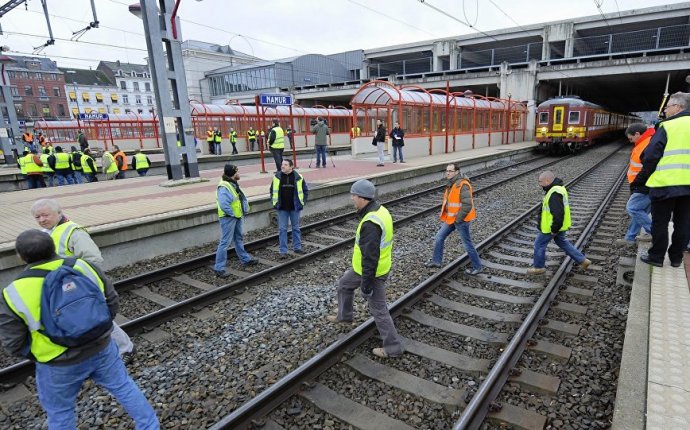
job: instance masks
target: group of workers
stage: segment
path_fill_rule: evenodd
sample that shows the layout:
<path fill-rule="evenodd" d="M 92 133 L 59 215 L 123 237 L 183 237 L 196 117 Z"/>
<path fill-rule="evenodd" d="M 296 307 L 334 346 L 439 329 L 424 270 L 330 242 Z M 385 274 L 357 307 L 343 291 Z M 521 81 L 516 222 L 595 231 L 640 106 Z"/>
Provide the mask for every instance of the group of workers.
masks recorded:
<path fill-rule="evenodd" d="M 631 152 L 627 177 L 630 187 L 630 196 L 626 206 L 630 221 L 625 237 L 616 241 L 621 246 L 635 245 L 637 241 L 651 241 L 651 246 L 646 254 L 641 255 L 640 260 L 652 266 L 662 267 L 667 254 L 672 267 L 677 268 L 682 267 L 683 251 L 690 252 L 690 143 L 688 136 L 690 132 L 690 93 L 677 92 L 670 96 L 664 109 L 665 119 L 658 123 L 658 129 L 639 123 L 630 125 L 626 130 L 626 136 L 634 146 Z M 669 247 L 668 228 L 671 218 L 673 222 L 673 231 Z"/>
<path fill-rule="evenodd" d="M 286 137 L 291 149 L 294 149 L 294 130 L 288 125 L 284 130 L 279 124 L 279 120 L 275 119 L 272 122 L 272 126 L 268 127 L 266 131 L 262 130 L 255 130 L 251 125 L 246 132 L 247 151 L 256 151 L 260 149 L 264 150 L 264 140 L 268 137 L 268 149 L 284 149 L 284 142 L 281 140 Z M 222 146 L 223 136 L 221 131 L 216 127 L 207 129 L 206 141 L 208 146 L 209 154 L 216 155 L 222 155 Z M 234 127 L 230 127 L 228 133 L 227 138 L 232 147 L 231 155 L 238 154 L 237 144 L 238 142 L 238 133 Z M 280 142 L 271 141 L 271 134 L 277 126 L 282 132 Z"/>

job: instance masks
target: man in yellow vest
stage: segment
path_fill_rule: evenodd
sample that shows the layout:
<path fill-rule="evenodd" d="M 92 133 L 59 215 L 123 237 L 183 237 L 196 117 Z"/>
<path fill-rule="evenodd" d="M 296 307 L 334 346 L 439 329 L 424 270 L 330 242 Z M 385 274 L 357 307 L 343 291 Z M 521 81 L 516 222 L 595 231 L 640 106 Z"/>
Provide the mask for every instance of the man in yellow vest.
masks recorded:
<path fill-rule="evenodd" d="M 280 126 L 278 119 L 273 119 L 273 126 L 270 131 L 269 135 L 268 140 L 269 149 L 274 159 L 276 166 L 276 172 L 280 171 L 282 163 L 283 157 L 285 134 L 284 130 Z"/>
<path fill-rule="evenodd" d="M 119 172 L 118 168 L 117 163 L 113 155 L 109 151 L 105 151 L 103 155 L 101 160 L 102 164 L 102 172 L 105 176 L 105 180 L 115 180 Z"/>
<path fill-rule="evenodd" d="M 690 230 L 690 94 L 678 92 L 670 96 L 665 110 L 666 119 L 660 123 L 658 129 L 643 153 L 643 171 L 651 172 L 646 184 L 650 191 L 652 222 L 651 230 L 652 238 L 652 245 L 646 255 L 641 256 L 641 261 L 654 266 L 661 267 L 667 252 L 672 267 L 680 267 L 682 263 L 682 253 L 687 246 Z M 674 225 L 670 247 L 668 243 L 668 224 L 672 216 Z"/>
<path fill-rule="evenodd" d="M 237 137 L 237 132 L 231 127 L 228 135 L 230 142 L 232 146 L 232 154 L 238 154 L 237 147 L 236 149 Z"/>
<path fill-rule="evenodd" d="M 443 259 L 444 243 L 446 239 L 453 231 L 457 230 L 464 248 L 470 259 L 472 267 L 465 270 L 466 274 L 474 276 L 480 273 L 483 269 L 481 261 L 472 241 L 470 233 L 470 222 L 476 218 L 476 210 L 474 206 L 472 186 L 467 176 L 461 174 L 459 164 L 448 164 L 445 173 L 447 181 L 443 199 L 440 219 L 443 223 L 436 235 L 433 256 L 431 260 L 424 265 L 428 267 L 440 267 Z"/>
<path fill-rule="evenodd" d="M 221 131 L 216 128 L 214 130 L 214 154 L 217 155 L 221 155 L 222 153 L 222 135 Z"/>
<path fill-rule="evenodd" d="M 26 174 L 29 189 L 40 188 L 46 187 L 43 177 L 43 165 L 41 160 L 37 153 L 36 149 L 32 149 L 30 153 L 24 156 L 24 167 Z"/>
<path fill-rule="evenodd" d="M 248 266 L 259 264 L 244 248 L 242 229 L 244 216 L 249 213 L 249 204 L 238 183 L 240 176 L 237 166 L 227 163 L 224 168 L 224 173 L 217 187 L 216 196 L 217 209 L 221 230 L 221 238 L 217 249 L 214 270 L 217 276 L 223 278 L 229 277 L 230 273 L 226 271 L 227 255 L 228 247 L 232 242 L 241 265 Z"/>
<path fill-rule="evenodd" d="M 136 170 L 139 176 L 141 177 L 146 175 L 151 165 L 151 161 L 146 154 L 142 153 L 140 149 L 136 149 L 135 153 L 132 159 L 131 166 L 132 164 L 132 169 Z"/>
<path fill-rule="evenodd" d="M 104 261 L 101 251 L 85 229 L 76 223 L 68 219 L 63 213 L 61 207 L 57 201 L 52 199 L 39 199 L 31 206 L 31 213 L 38 225 L 51 236 L 55 245 L 55 252 L 62 257 L 74 257 L 84 260 L 93 266 L 100 266 Z M 134 359 L 135 349 L 130 337 L 114 322 L 113 326 L 112 337 L 118 348 L 119 353 L 127 363 Z"/>
<path fill-rule="evenodd" d="M 71 185 L 75 183 L 73 173 L 71 158 L 69 154 L 63 151 L 61 146 L 56 146 L 53 154 L 48 157 L 49 166 L 54 170 L 58 185 L 58 186 L 67 185 Z"/>
<path fill-rule="evenodd" d="M 51 154 L 50 153 L 48 148 L 45 148 L 42 154 L 40 154 L 40 158 L 42 163 L 42 169 L 45 181 L 48 187 L 53 187 L 55 180 L 55 174 L 54 170 L 50 167 L 49 160 Z"/>
<path fill-rule="evenodd" d="M 209 154 L 214 154 L 214 150 L 215 150 L 214 146 L 215 138 L 215 134 L 213 130 L 209 128 L 207 131 L 207 142 L 209 150 Z"/>
<path fill-rule="evenodd" d="M 142 429 L 159 429 L 159 424 L 155 412 L 128 373 L 108 332 L 85 344 L 73 347 L 66 347 L 52 341 L 41 329 L 41 315 L 43 311 L 41 303 L 44 275 L 38 275 L 37 271 L 55 271 L 63 265 L 64 258 L 56 255 L 53 241 L 47 233 L 36 230 L 27 230 L 17 237 L 15 245 L 18 256 L 30 266 L 3 290 L 0 299 L 0 341 L 10 354 L 33 360 L 36 364 L 36 383 L 38 398 L 47 415 L 48 429 L 76 429 L 76 400 L 84 381 L 90 378 L 110 392 L 122 405 L 135 422 L 136 427 Z M 99 286 L 104 296 L 111 318 L 116 315 L 119 305 L 119 299 L 112 283 L 100 269 L 81 259 L 76 259 L 73 268 Z"/>
<path fill-rule="evenodd" d="M 256 151 L 255 146 L 257 139 L 257 131 L 253 129 L 254 128 L 250 126 L 248 131 L 246 132 L 248 143 L 248 150 L 251 151 Z"/>
<path fill-rule="evenodd" d="M 97 182 L 98 180 L 96 175 L 97 169 L 95 161 L 91 155 L 91 151 L 88 147 L 83 150 L 81 161 L 82 170 L 87 182 Z"/>
<path fill-rule="evenodd" d="M 376 188 L 369 180 L 361 179 L 352 185 L 350 194 L 360 220 L 357 230 L 352 259 L 352 267 L 345 272 L 338 282 L 337 292 L 338 304 L 338 313 L 327 317 L 328 322 L 339 323 L 353 323 L 353 309 L 354 291 L 359 288 L 364 298 L 368 300 L 368 306 L 383 342 L 383 348 L 373 348 L 373 354 L 380 357 L 398 357 L 403 354 L 404 348 L 388 309 L 386 302 L 385 286 L 392 264 L 393 230 L 393 220 L 387 209 L 375 200 Z"/>
<path fill-rule="evenodd" d="M 280 172 L 276 172 L 269 190 L 273 207 L 277 210 L 279 235 L 279 251 L 281 259 L 286 259 L 288 250 L 288 241 L 287 234 L 288 222 L 291 224 L 292 230 L 293 251 L 298 254 L 302 254 L 300 223 L 300 218 L 301 212 L 308 198 L 308 187 L 306 182 L 302 176 L 293 169 L 294 165 L 292 160 L 285 158 L 282 163 Z"/>
<path fill-rule="evenodd" d="M 545 192 L 541 210 L 539 232 L 535 240 L 533 266 L 527 270 L 527 274 L 536 275 L 545 273 L 546 248 L 549 242 L 553 239 L 556 244 L 584 270 L 590 266 L 591 262 L 576 248 L 566 239 L 566 231 L 571 227 L 571 221 L 569 197 L 561 179 L 556 177 L 552 171 L 545 171 L 539 177 L 538 182 Z"/>
<path fill-rule="evenodd" d="M 649 235 L 651 232 L 651 202 L 649 198 L 649 189 L 644 185 L 644 181 L 636 182 L 637 175 L 641 173 L 642 167 L 641 155 L 649 143 L 651 138 L 655 132 L 654 127 L 648 128 L 644 123 L 634 123 L 627 127 L 625 133 L 628 139 L 634 146 L 631 152 L 630 160 L 627 175 L 631 194 L 625 208 L 631 219 L 624 239 L 616 239 L 615 244 L 619 246 L 636 246 L 635 240 L 642 229 Z M 648 177 L 650 173 L 643 173 L 641 178 Z M 647 238 L 643 236 L 639 239 Z"/>

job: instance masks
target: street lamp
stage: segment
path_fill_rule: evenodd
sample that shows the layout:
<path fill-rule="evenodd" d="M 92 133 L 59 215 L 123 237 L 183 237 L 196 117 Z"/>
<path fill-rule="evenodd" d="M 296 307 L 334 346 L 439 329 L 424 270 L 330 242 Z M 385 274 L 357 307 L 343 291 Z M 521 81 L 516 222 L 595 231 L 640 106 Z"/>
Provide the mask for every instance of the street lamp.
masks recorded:
<path fill-rule="evenodd" d="M 77 89 L 76 74 L 78 73 L 74 70 L 67 70 L 66 73 L 72 75 L 72 79 L 73 89 L 75 93 L 75 100 L 77 107 L 77 111 L 76 118 L 78 126 L 78 127 L 81 131 L 80 119 L 79 116 L 80 112 L 80 108 L 78 98 L 79 100 Z"/>

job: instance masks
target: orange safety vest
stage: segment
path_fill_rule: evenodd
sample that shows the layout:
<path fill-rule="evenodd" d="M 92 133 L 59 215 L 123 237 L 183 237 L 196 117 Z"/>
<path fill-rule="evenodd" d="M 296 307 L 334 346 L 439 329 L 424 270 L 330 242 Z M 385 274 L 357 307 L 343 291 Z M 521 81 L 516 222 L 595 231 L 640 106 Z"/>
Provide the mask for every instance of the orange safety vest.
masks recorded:
<path fill-rule="evenodd" d="M 440 219 L 447 224 L 454 224 L 458 213 L 462 207 L 461 194 L 461 188 L 464 186 L 469 186 L 471 197 L 470 203 L 472 208 L 463 220 L 467 222 L 476 219 L 476 211 L 473 200 L 473 190 L 470 183 L 467 179 L 463 178 L 453 183 L 451 188 L 446 187 L 444 195 Z"/>
<path fill-rule="evenodd" d="M 116 153 L 113 156 L 116 161 L 116 163 L 118 158 L 121 158 L 122 162 L 120 167 L 118 162 L 118 168 L 120 171 L 124 171 L 128 170 L 128 167 L 126 157 L 124 152 L 120 150 Z"/>
<path fill-rule="evenodd" d="M 627 178 L 629 183 L 633 182 L 638 174 L 641 170 L 642 166 L 641 155 L 649 143 L 651 139 L 655 132 L 655 128 L 650 128 L 642 134 L 639 140 L 633 149 L 630 158 L 629 168 L 627 174 Z"/>
<path fill-rule="evenodd" d="M 23 134 L 23 138 L 25 142 L 30 143 L 32 143 L 34 139 L 33 138 L 33 134 L 30 132 L 24 132 Z"/>

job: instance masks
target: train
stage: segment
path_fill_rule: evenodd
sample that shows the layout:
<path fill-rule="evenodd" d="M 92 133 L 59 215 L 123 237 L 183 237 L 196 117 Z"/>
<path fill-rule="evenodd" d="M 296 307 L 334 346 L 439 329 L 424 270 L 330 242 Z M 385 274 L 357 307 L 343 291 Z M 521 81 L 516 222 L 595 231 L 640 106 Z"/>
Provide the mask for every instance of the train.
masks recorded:
<path fill-rule="evenodd" d="M 620 134 L 629 125 L 640 120 L 637 116 L 613 112 L 597 104 L 583 100 L 577 96 L 566 96 L 549 99 L 538 105 L 536 113 L 535 136 L 540 151 L 554 154 L 577 153 L 592 145 Z"/>

